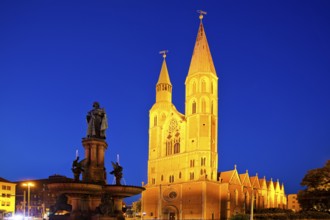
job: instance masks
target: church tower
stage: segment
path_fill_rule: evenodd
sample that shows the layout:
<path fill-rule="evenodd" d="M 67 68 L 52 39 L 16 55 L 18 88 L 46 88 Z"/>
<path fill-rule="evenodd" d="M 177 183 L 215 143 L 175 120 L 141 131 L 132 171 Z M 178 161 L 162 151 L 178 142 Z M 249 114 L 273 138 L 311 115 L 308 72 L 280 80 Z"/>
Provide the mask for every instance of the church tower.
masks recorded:
<path fill-rule="evenodd" d="M 200 16 L 200 24 L 188 73 L 185 84 L 186 84 L 186 91 L 185 112 L 187 123 L 187 152 L 194 152 L 200 156 L 196 158 L 197 162 L 193 165 L 200 166 L 201 171 L 211 179 L 215 181 L 218 169 L 218 155 L 217 151 L 218 133 L 218 78 L 216 73 L 202 21 L 203 17 L 203 13 Z"/>
<path fill-rule="evenodd" d="M 243 174 L 239 174 L 236 168 L 232 170 L 218 173 L 218 79 L 209 47 L 203 23 L 203 16 L 206 12 L 200 11 L 200 22 L 188 72 L 185 81 L 185 114 L 178 112 L 172 102 L 172 87 L 166 63 L 166 53 L 163 52 L 163 61 L 156 88 L 156 100 L 149 113 L 149 148 L 148 171 L 148 182 L 144 186 L 146 190 L 142 192 L 141 207 L 145 219 L 179 220 L 184 219 L 217 219 L 226 220 L 238 213 L 245 213 L 248 207 L 253 205 L 258 209 L 268 207 L 284 207 L 286 203 L 284 189 L 279 182 L 266 182 L 266 178 L 259 183 L 258 177 L 250 177 L 247 172 Z M 254 197 L 257 203 L 251 203 Z"/>
<path fill-rule="evenodd" d="M 201 12 L 199 28 L 189 69 L 186 80 L 185 114 L 178 112 L 172 102 L 172 86 L 166 62 L 166 52 L 163 50 L 163 61 L 156 88 L 156 100 L 149 113 L 149 147 L 148 170 L 148 181 L 145 186 L 146 190 L 142 193 L 142 211 L 146 213 L 145 218 L 174 219 L 205 219 L 220 218 L 220 186 L 217 180 L 218 158 L 217 152 L 218 106 L 218 80 L 207 41 L 202 20 L 204 12 Z"/>

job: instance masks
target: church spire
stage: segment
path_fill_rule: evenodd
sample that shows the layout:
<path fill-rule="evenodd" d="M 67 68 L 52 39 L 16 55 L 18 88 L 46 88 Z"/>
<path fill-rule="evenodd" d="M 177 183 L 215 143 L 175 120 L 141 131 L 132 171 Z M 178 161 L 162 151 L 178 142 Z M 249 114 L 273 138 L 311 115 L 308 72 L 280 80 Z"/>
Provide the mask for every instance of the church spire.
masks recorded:
<path fill-rule="evenodd" d="M 171 84 L 169 75 L 166 63 L 166 53 L 168 53 L 167 49 L 163 51 L 159 51 L 161 52 L 159 53 L 163 55 L 163 61 L 158 81 L 156 85 L 156 102 L 160 102 L 163 101 L 168 102 L 172 102 L 172 84 Z"/>
<path fill-rule="evenodd" d="M 198 32 L 192 57 L 189 70 L 188 72 L 188 76 L 190 76 L 196 73 L 205 72 L 203 73 L 208 72 L 212 74 L 216 75 L 216 73 L 209 47 L 204 28 L 202 20 L 203 20 L 203 16 L 207 13 L 199 10 L 196 12 L 200 13 L 199 20 L 200 18 L 200 23 Z"/>

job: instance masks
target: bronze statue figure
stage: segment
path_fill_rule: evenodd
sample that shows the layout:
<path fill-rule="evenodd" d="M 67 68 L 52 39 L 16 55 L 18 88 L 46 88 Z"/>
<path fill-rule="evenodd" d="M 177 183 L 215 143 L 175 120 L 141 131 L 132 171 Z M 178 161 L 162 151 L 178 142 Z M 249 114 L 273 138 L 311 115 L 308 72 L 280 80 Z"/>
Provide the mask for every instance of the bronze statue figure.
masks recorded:
<path fill-rule="evenodd" d="M 88 125 L 87 132 L 87 138 L 97 138 L 104 139 L 106 138 L 105 131 L 108 127 L 108 124 L 106 114 L 104 108 L 100 108 L 100 104 L 98 102 L 94 102 L 93 105 L 93 107 L 94 109 L 88 112 L 87 117 L 86 115 Z"/>
<path fill-rule="evenodd" d="M 74 176 L 74 180 L 75 182 L 79 182 L 80 175 L 83 171 L 84 173 L 83 162 L 85 160 L 83 160 L 79 162 L 77 161 L 79 161 L 79 157 L 77 157 L 76 160 L 73 161 L 72 165 L 72 169 Z"/>
<path fill-rule="evenodd" d="M 115 209 L 114 204 L 113 198 L 108 194 L 103 194 L 101 198 L 101 203 L 96 209 L 96 213 L 106 216 L 113 216 L 114 214 Z"/>
<path fill-rule="evenodd" d="M 71 211 L 72 211 L 72 205 L 68 204 L 68 199 L 66 195 L 62 194 L 57 197 L 55 205 L 51 206 L 50 209 L 50 219 L 56 219 L 55 216 L 57 214 L 69 216 Z"/>
<path fill-rule="evenodd" d="M 123 168 L 124 167 L 120 166 L 118 162 L 115 163 L 113 162 L 112 161 L 113 171 L 110 172 L 110 174 L 114 175 L 116 179 L 116 185 L 121 185 L 120 181 L 121 181 L 123 174 L 122 175 Z"/>

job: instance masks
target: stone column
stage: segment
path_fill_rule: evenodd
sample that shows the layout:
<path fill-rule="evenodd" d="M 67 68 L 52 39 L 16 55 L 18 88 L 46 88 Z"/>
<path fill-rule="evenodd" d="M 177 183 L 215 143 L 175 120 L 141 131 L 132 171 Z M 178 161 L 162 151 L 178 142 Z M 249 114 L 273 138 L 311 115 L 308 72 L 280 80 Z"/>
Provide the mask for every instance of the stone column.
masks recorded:
<path fill-rule="evenodd" d="M 106 181 L 104 171 L 105 173 L 104 160 L 104 154 L 107 147 L 108 146 L 105 140 L 96 138 L 86 138 L 82 140 L 82 143 L 85 149 L 86 160 L 87 160 L 83 177 L 83 181 L 88 182 L 94 182 L 105 183 Z"/>

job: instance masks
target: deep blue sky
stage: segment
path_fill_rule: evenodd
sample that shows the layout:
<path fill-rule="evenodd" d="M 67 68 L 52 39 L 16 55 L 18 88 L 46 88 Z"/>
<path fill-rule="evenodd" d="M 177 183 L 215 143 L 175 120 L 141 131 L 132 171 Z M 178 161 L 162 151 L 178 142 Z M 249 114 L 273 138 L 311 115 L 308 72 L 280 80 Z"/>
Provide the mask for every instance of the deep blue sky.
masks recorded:
<path fill-rule="evenodd" d="M 260 177 L 279 179 L 284 182 L 287 193 L 296 193 L 300 188 L 300 183 L 307 170 L 323 166 L 330 155 L 330 2 L 326 0 L 218 0 L 114 1 L 110 0 L 88 1 L 31 1 L 1 0 L 0 5 L 0 98 L 1 102 L 0 143 L 1 152 L 0 167 L 0 176 L 11 181 L 45 178 L 53 174 L 60 174 L 72 177 L 71 166 L 77 148 L 83 158 L 81 139 L 86 133 L 85 115 L 92 107 L 93 101 L 98 101 L 107 111 L 109 122 L 107 133 L 108 149 L 106 153 L 107 171 L 111 171 L 111 161 L 116 161 L 116 155 L 120 154 L 120 162 L 124 168 L 124 178 L 127 184 L 138 185 L 147 180 L 148 138 L 148 113 L 155 100 L 155 87 L 161 67 L 162 58 L 158 51 L 168 49 L 167 63 L 173 87 L 173 101 L 180 112 L 184 113 L 184 83 L 188 70 L 198 28 L 199 22 L 197 9 L 208 11 L 203 22 L 219 80 L 219 171 L 231 170 L 236 163 L 240 174 L 248 169 L 251 176 L 258 172 Z M 112 176 L 108 175 L 108 182 L 112 182 Z"/>

